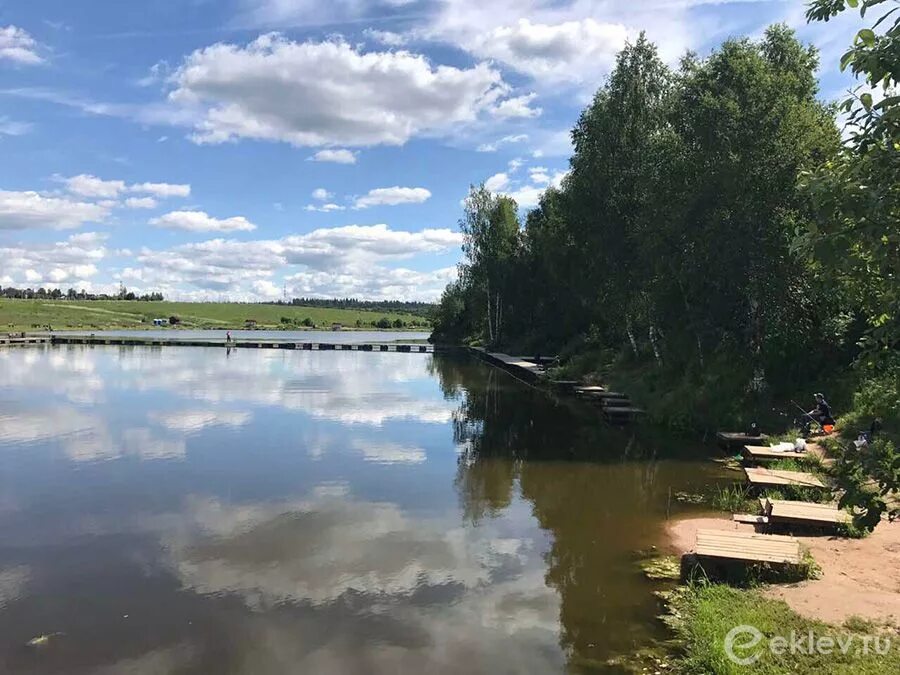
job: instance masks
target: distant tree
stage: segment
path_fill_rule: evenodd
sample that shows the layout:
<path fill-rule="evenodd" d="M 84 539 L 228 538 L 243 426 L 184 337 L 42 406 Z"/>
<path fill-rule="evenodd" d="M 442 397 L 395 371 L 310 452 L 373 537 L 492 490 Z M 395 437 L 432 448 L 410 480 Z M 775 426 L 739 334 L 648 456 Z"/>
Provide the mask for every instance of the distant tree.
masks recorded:
<path fill-rule="evenodd" d="M 306 317 L 301 321 L 301 325 L 305 327 L 315 327 L 315 325 L 312 319 L 308 317 Z"/>
<path fill-rule="evenodd" d="M 392 322 L 386 317 L 381 317 L 375 324 L 376 327 L 382 329 L 388 329 L 392 327 Z"/>
<path fill-rule="evenodd" d="M 402 328 L 406 325 L 403 320 L 402 320 L 398 318 L 394 320 L 393 325 L 394 328 Z"/>

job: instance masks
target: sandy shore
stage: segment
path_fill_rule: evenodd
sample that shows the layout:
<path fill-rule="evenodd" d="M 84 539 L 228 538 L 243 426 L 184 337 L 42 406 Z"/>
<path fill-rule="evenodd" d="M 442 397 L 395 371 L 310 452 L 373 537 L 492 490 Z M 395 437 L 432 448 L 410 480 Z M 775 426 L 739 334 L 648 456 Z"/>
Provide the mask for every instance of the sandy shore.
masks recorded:
<path fill-rule="evenodd" d="M 823 570 L 820 579 L 793 584 L 769 586 L 765 592 L 769 597 L 782 599 L 799 614 L 838 625 L 851 616 L 857 616 L 874 621 L 889 623 L 900 629 L 900 523 L 883 522 L 865 539 L 857 540 L 826 536 L 797 536 Z M 734 524 L 728 516 L 674 519 L 667 527 L 673 551 L 680 554 L 691 551 L 695 542 L 697 529 L 752 530 L 753 526 Z"/>

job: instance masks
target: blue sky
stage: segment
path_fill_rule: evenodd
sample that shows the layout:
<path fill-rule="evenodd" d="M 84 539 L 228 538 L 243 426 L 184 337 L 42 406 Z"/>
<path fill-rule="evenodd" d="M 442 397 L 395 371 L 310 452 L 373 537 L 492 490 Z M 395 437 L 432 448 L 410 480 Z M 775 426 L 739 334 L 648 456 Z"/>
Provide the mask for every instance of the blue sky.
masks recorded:
<path fill-rule="evenodd" d="M 0 1 L 0 285 L 114 290 L 120 281 L 141 293 L 160 289 L 168 298 L 255 300 L 298 296 L 435 299 L 455 273 L 460 241 L 457 223 L 468 184 L 485 181 L 492 190 L 511 194 L 527 210 L 547 185 L 560 182 L 568 165 L 570 127 L 603 80 L 622 44 L 644 29 L 672 65 L 687 48 L 704 54 L 730 36 L 759 36 L 767 24 L 785 21 L 822 50 L 822 98 L 832 100 L 854 83 L 835 67 L 859 20 L 852 17 L 806 27 L 803 1 L 701 0 L 329 0 Z"/>

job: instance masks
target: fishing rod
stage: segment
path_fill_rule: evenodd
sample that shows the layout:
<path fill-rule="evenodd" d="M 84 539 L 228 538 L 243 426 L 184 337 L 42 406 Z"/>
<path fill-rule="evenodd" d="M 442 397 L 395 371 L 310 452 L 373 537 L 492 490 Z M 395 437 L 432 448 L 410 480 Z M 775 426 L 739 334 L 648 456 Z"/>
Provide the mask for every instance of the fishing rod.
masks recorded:
<path fill-rule="evenodd" d="M 814 417 L 799 404 L 791 398 L 791 403 L 799 410 L 800 410 L 804 417 L 818 426 L 821 431 L 827 433 L 823 425 L 819 420 Z"/>

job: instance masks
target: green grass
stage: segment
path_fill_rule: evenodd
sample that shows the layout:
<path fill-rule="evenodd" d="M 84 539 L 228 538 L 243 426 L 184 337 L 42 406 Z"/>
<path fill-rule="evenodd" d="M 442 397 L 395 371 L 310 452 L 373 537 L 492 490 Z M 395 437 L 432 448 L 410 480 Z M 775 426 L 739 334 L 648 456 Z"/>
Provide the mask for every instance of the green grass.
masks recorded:
<path fill-rule="evenodd" d="M 748 485 L 733 484 L 726 486 L 716 486 L 709 496 L 709 502 L 712 507 L 718 510 L 735 513 L 756 513 L 759 509 L 758 502 L 751 497 L 751 491 Z"/>
<path fill-rule="evenodd" d="M 877 675 L 900 671 L 900 639 L 894 634 L 888 654 L 862 653 L 862 637 L 874 635 L 876 627 L 871 623 L 856 619 L 837 627 L 804 618 L 790 609 L 785 602 L 764 598 L 758 589 L 738 589 L 716 584 L 698 584 L 677 590 L 670 603 L 675 617 L 673 624 L 683 646 L 683 656 L 679 664 L 680 672 L 693 674 L 736 675 L 747 673 L 762 675 L 779 675 L 787 672 L 802 675 Z M 790 640 L 792 630 L 797 636 L 808 634 L 811 629 L 817 638 L 853 640 L 846 655 L 836 646 L 831 654 L 816 653 L 810 654 L 792 653 L 789 647 L 780 654 L 773 653 L 770 648 L 772 638 L 780 636 Z M 733 651 L 738 657 L 746 657 L 759 652 L 759 659 L 751 666 L 738 665 L 729 659 L 724 646 L 726 635 L 736 626 L 755 626 L 763 635 L 762 641 L 751 650 L 740 650 L 739 645 Z M 887 635 L 882 634 L 882 643 Z"/>
<path fill-rule="evenodd" d="M 329 329 L 334 322 L 350 328 L 360 327 L 369 329 L 382 317 L 392 322 L 399 319 L 405 323 L 405 328 L 427 330 L 427 320 L 410 314 L 386 313 L 358 310 L 233 303 L 193 303 L 171 302 L 34 300 L 0 299 L 0 332 L 39 330 L 51 325 L 54 330 L 75 329 L 132 329 L 153 328 L 152 319 L 179 316 L 183 328 L 207 328 L 234 329 L 243 328 L 248 319 L 256 320 L 258 328 L 275 329 L 305 329 L 300 323 L 307 318 L 318 327 Z"/>

